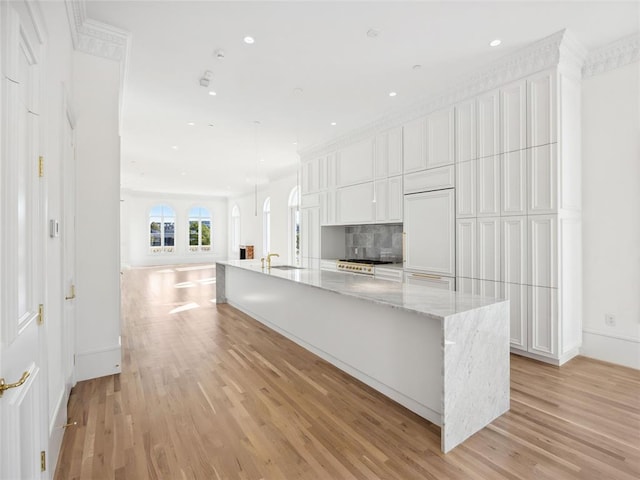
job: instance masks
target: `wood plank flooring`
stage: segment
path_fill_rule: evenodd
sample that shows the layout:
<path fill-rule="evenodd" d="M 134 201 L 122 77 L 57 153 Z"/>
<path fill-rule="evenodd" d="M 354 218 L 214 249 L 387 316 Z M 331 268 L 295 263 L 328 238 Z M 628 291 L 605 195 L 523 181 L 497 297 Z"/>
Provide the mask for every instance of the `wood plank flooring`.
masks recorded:
<path fill-rule="evenodd" d="M 123 321 L 123 373 L 78 383 L 72 392 L 69 407 L 70 419 L 79 423 L 66 431 L 55 477 L 60 480 L 83 479 L 320 479 L 604 479 L 637 480 L 640 476 L 640 372 L 580 357 L 559 368 L 512 355 L 511 378 L 511 410 L 448 454 L 441 454 L 439 429 L 228 305 L 215 305 L 215 268 L 205 266 L 199 268 L 160 267 L 125 271 L 122 279 Z"/>

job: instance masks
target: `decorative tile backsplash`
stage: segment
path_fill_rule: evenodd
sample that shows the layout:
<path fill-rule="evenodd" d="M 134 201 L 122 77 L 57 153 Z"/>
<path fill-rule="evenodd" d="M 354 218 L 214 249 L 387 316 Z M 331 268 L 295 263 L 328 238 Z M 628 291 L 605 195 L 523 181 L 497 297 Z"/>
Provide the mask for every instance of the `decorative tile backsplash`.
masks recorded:
<path fill-rule="evenodd" d="M 382 224 L 378 225 L 367 225 L 349 226 L 345 227 L 346 239 L 346 254 L 347 258 L 351 258 L 381 260 L 397 262 L 402 262 L 402 234 L 403 228 L 402 224 Z"/>

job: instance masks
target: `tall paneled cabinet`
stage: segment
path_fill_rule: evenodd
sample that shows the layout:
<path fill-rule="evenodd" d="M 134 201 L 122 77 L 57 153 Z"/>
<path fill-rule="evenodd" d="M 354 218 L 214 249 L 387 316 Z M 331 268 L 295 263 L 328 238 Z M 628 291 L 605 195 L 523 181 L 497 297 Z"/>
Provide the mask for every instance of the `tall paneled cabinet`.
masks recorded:
<path fill-rule="evenodd" d="M 475 78 L 484 80 L 448 95 L 418 116 L 408 113 L 401 125 L 371 130 L 371 134 L 324 149 L 303 160 L 301 168 L 303 255 L 319 257 L 320 226 L 374 223 L 403 223 L 405 282 L 511 300 L 510 330 L 512 351 L 559 365 L 577 354 L 582 337 L 580 100 L 581 66 L 585 51 L 564 31 L 543 40 Z"/>
<path fill-rule="evenodd" d="M 576 355 L 581 342 L 581 301 L 580 112 L 580 74 L 569 67 L 560 66 L 533 75 L 456 105 L 456 124 L 458 128 L 456 166 L 456 232 L 457 286 L 459 290 L 482 295 L 509 298 L 511 306 L 511 344 L 514 351 L 559 364 Z"/>

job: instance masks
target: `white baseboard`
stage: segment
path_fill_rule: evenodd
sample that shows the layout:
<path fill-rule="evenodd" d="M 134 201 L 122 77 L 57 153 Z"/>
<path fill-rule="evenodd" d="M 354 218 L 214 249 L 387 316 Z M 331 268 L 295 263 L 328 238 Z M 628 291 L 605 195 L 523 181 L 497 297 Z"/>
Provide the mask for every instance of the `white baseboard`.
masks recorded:
<path fill-rule="evenodd" d="M 81 381 L 119 373 L 121 372 L 121 345 L 105 348 L 98 350 L 80 353 L 76 354 L 75 377 L 76 381 Z"/>
<path fill-rule="evenodd" d="M 640 370 L 640 340 L 604 334 L 596 331 L 583 330 L 583 342 L 581 350 L 582 355 L 604 361 Z"/>

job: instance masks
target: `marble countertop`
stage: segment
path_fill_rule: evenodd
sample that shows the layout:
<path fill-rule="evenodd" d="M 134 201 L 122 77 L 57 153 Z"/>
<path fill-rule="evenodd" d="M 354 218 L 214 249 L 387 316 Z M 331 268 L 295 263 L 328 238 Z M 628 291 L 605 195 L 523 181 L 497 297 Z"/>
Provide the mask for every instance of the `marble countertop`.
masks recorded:
<path fill-rule="evenodd" d="M 445 290 L 378 279 L 366 275 L 320 270 L 320 259 L 304 259 L 299 268 L 288 270 L 261 268 L 260 260 L 239 260 L 217 261 L 222 265 L 239 268 L 264 275 L 298 283 L 396 308 L 415 312 L 441 321 L 446 317 L 467 312 L 506 301 Z M 286 264 L 273 261 L 272 267 Z"/>

